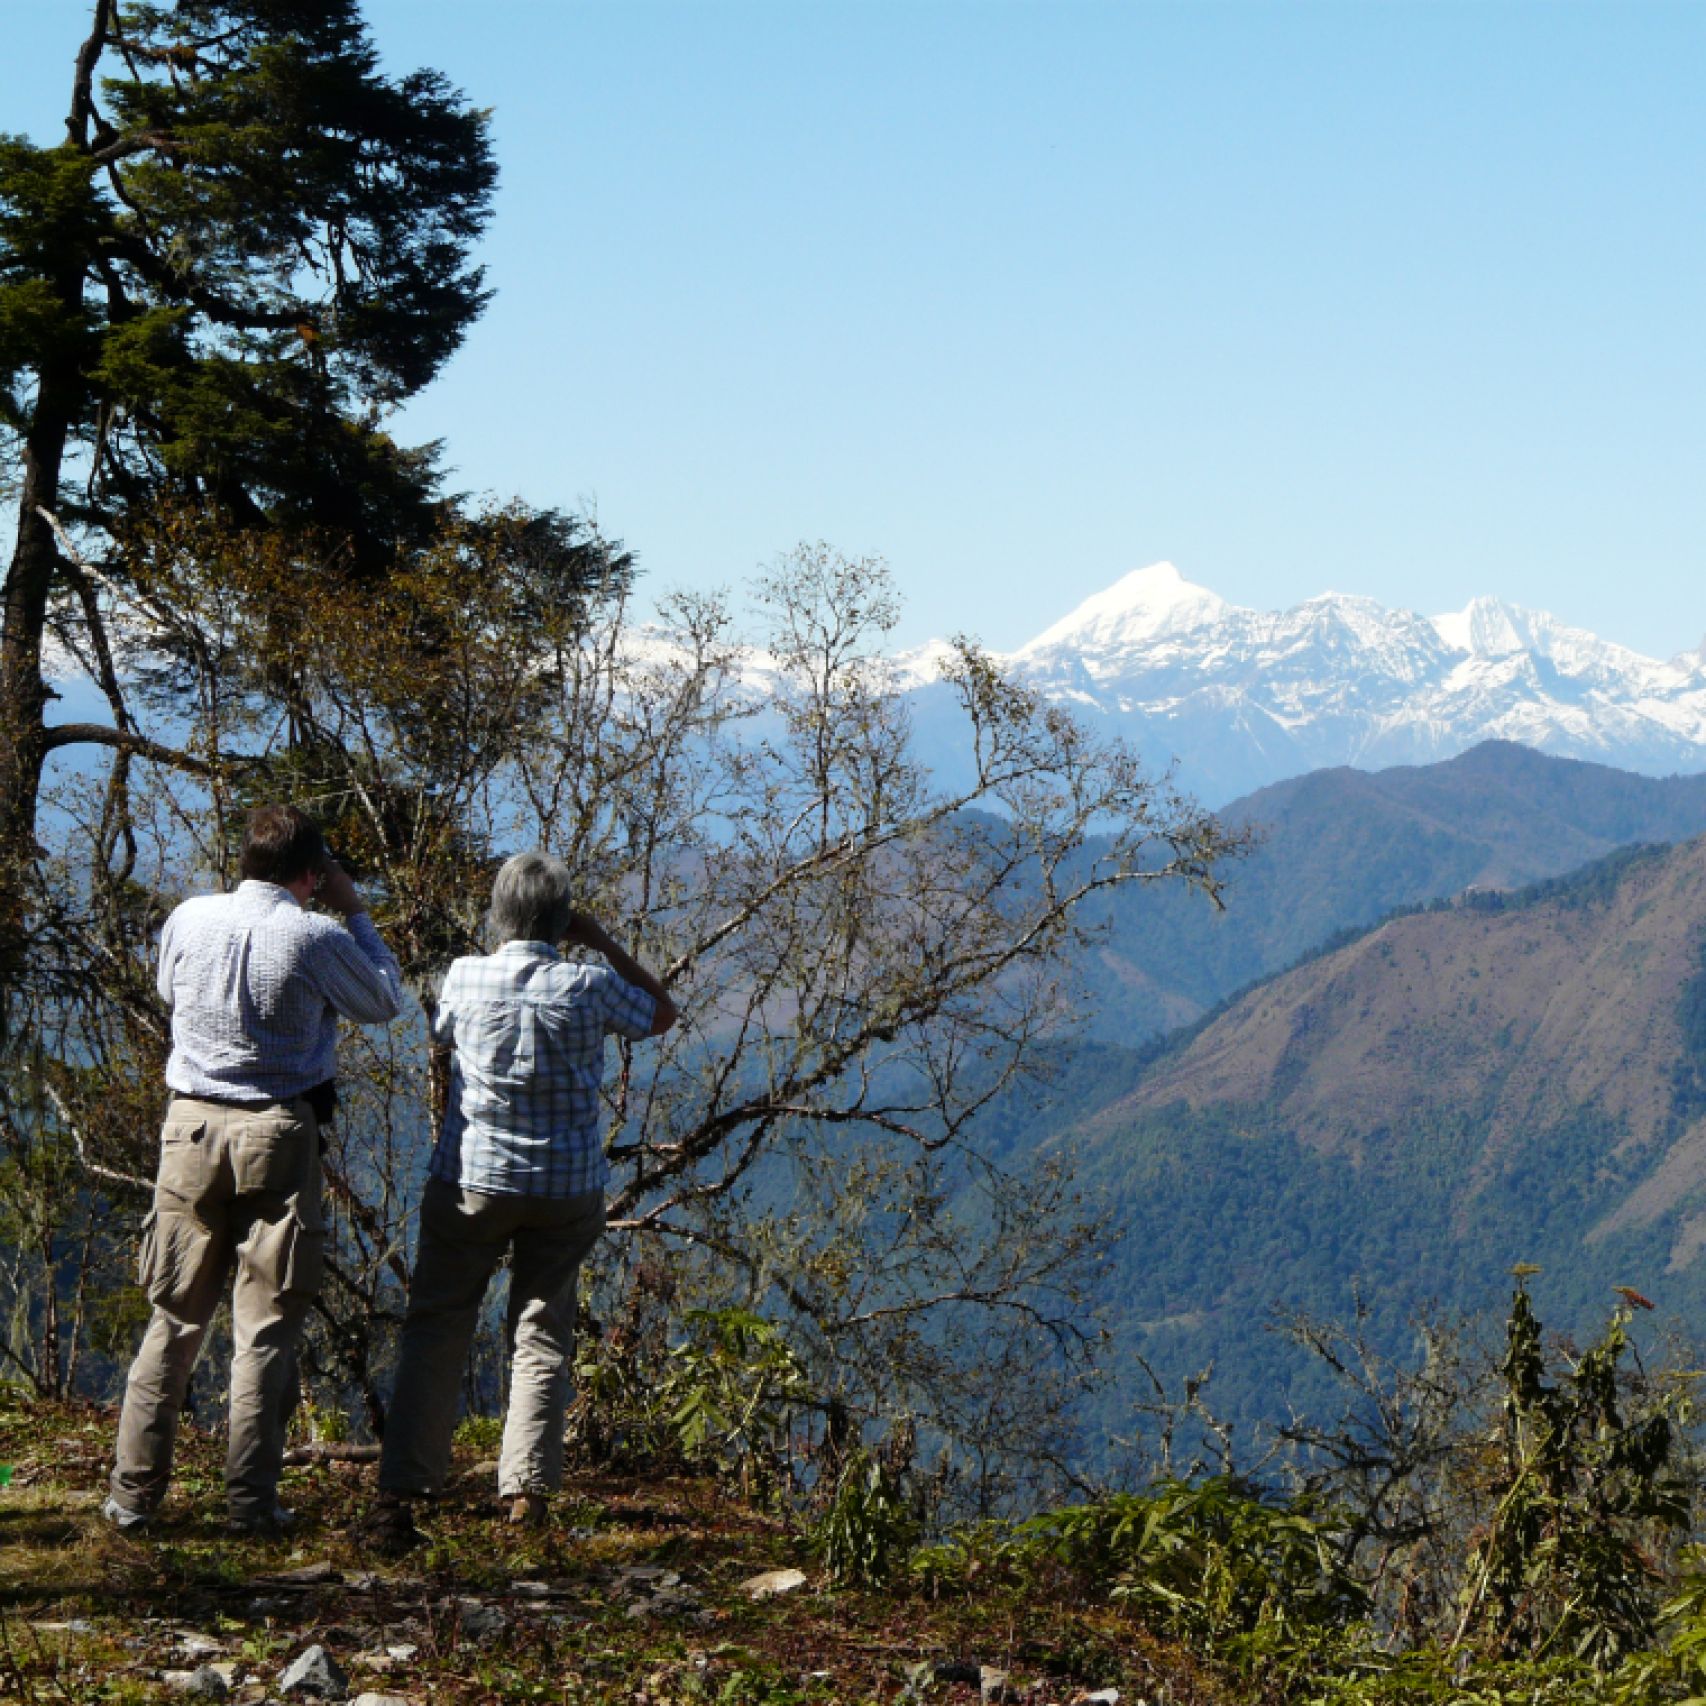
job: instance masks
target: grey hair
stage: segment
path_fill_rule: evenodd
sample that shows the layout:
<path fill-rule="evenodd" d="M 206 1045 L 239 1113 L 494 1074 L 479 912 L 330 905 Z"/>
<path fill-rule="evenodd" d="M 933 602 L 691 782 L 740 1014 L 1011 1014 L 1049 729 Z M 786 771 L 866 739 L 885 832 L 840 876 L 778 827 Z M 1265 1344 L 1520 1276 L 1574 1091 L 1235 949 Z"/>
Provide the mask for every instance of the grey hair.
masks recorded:
<path fill-rule="evenodd" d="M 570 870 L 562 860 L 539 850 L 515 855 L 504 864 L 494 882 L 487 923 L 497 944 L 512 940 L 527 940 L 557 943 L 567 935 L 572 917 Z"/>

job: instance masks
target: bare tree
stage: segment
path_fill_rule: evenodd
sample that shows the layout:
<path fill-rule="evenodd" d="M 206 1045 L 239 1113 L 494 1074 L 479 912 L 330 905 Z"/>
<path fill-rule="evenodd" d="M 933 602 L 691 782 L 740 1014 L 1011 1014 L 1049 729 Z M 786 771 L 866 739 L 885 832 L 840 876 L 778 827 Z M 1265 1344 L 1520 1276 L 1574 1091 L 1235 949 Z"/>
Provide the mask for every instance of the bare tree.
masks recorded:
<path fill-rule="evenodd" d="M 615 1262 L 670 1251 L 699 1289 L 785 1318 L 827 1397 L 859 1416 L 920 1416 L 998 1479 L 1004 1454 L 1045 1449 L 1100 1340 L 1080 1294 L 1097 1222 L 1061 1168 L 1035 1156 L 1001 1159 L 986 1136 L 989 1110 L 1047 1064 L 1073 1018 L 1072 967 L 1090 940 L 1087 902 L 1119 886 L 1169 881 L 1216 893 L 1218 864 L 1237 843 L 1130 754 L 1013 683 L 971 641 L 956 642 L 944 676 L 971 760 L 965 785 L 943 788 L 921 763 L 888 644 L 897 606 L 884 565 L 802 546 L 754 588 L 749 638 L 723 598 L 680 598 L 650 627 L 628 617 L 628 559 L 576 524 L 515 510 L 462 519 L 355 598 L 328 573 L 295 573 L 305 541 L 235 539 L 166 517 L 131 539 L 132 558 L 107 591 L 122 670 L 180 718 L 175 745 L 204 755 L 208 776 L 173 795 L 184 829 L 141 886 L 169 890 L 194 862 L 224 869 L 230 808 L 261 791 L 299 797 L 327 823 L 333 843 L 384 896 L 380 917 L 427 1012 L 447 959 L 472 950 L 494 861 L 525 844 L 552 847 L 579 873 L 582 902 L 667 972 L 687 1019 L 664 1045 L 623 1051 L 609 1084 Z M 331 1365 L 373 1394 L 374 1322 L 393 1314 L 422 1147 L 442 1104 L 443 1064 L 427 1061 L 419 1027 L 346 1059 L 350 1106 L 331 1169 L 343 1236 L 327 1305 Z M 148 909 L 134 909 L 124 952 L 146 958 Z"/>

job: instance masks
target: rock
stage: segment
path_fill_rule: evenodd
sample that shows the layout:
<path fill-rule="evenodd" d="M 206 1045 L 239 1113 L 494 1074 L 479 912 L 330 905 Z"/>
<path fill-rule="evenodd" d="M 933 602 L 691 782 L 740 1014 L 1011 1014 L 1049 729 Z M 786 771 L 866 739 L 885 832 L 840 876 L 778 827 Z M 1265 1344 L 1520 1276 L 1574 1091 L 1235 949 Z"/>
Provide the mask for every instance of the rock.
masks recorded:
<path fill-rule="evenodd" d="M 225 1642 L 198 1632 L 188 1631 L 180 1634 L 175 1645 L 176 1654 L 193 1659 L 203 1659 L 225 1651 Z"/>
<path fill-rule="evenodd" d="M 504 1615 L 498 1608 L 472 1599 L 458 1600 L 458 1622 L 462 1633 L 470 1639 L 482 1640 L 501 1633 L 508 1623 Z"/>
<path fill-rule="evenodd" d="M 397 1662 L 406 1662 L 414 1658 L 419 1653 L 419 1646 L 414 1643 L 395 1643 L 387 1646 L 385 1650 L 388 1657 Z"/>
<path fill-rule="evenodd" d="M 979 1670 L 980 1697 L 987 1706 L 996 1706 L 1001 1703 L 1017 1700 L 1018 1696 L 1010 1685 L 1008 1672 L 994 1667 L 982 1666 Z"/>
<path fill-rule="evenodd" d="M 510 1592 L 519 1598 L 534 1600 L 545 1600 L 567 1597 L 570 1591 L 566 1586 L 554 1585 L 539 1581 L 515 1581 L 510 1584 Z"/>
<path fill-rule="evenodd" d="M 699 1611 L 700 1603 L 696 1595 L 687 1590 L 675 1589 L 662 1591 L 648 1597 L 638 1598 L 630 1602 L 626 1608 L 626 1616 L 636 1620 L 647 1617 L 689 1614 Z"/>
<path fill-rule="evenodd" d="M 1117 1688 L 1110 1687 L 1105 1689 L 1078 1695 L 1074 1702 L 1074 1706 L 1118 1706 L 1122 1696 Z"/>
<path fill-rule="evenodd" d="M 316 1643 L 305 1651 L 287 1668 L 280 1679 L 280 1693 L 342 1702 L 348 1695 L 348 1678 L 324 1647 Z"/>
<path fill-rule="evenodd" d="M 786 1568 L 761 1573 L 745 1580 L 739 1584 L 740 1590 L 753 1600 L 761 1600 L 795 1591 L 806 1584 L 807 1578 L 804 1572 L 796 1568 Z"/>
<path fill-rule="evenodd" d="M 204 1665 L 192 1671 L 167 1671 L 162 1679 L 171 1690 L 187 1697 L 221 1701 L 228 1699 L 231 1691 L 231 1680 L 213 1665 Z"/>
<path fill-rule="evenodd" d="M 357 1696 L 350 1706 L 414 1706 L 407 1697 L 369 1691 Z"/>

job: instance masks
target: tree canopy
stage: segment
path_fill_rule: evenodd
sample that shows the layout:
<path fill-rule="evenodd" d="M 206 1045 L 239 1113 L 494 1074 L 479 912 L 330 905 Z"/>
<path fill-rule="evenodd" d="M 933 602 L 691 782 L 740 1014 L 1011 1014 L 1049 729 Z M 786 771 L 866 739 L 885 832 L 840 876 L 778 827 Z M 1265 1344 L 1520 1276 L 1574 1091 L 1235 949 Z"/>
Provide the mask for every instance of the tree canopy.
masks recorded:
<path fill-rule="evenodd" d="M 95 0 L 88 36 L 77 54 L 63 141 L 0 137 L 0 454 L 16 467 L 17 521 L 0 625 L 0 837 L 11 873 L 29 860 L 49 694 L 41 674 L 42 634 L 57 599 L 96 619 L 85 577 L 64 545 L 70 535 L 99 538 L 168 490 L 249 526 L 314 527 L 354 563 L 375 562 L 433 525 L 437 477 L 431 448 L 406 450 L 387 434 L 386 413 L 430 380 L 456 348 L 488 297 L 471 249 L 488 218 L 495 174 L 486 118 L 433 70 L 386 76 L 354 0 L 180 0 L 175 6 Z"/>

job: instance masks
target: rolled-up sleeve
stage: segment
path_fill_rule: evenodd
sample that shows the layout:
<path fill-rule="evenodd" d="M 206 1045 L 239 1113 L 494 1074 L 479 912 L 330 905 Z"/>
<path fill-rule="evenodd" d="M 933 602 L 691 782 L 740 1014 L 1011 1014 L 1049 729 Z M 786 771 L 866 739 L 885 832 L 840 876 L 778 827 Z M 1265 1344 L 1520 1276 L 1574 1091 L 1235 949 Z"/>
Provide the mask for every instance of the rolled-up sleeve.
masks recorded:
<path fill-rule="evenodd" d="M 629 983 L 612 970 L 605 968 L 600 991 L 603 1000 L 605 1029 L 629 1040 L 640 1040 L 649 1036 L 656 1016 L 656 1001 L 647 991 Z"/>

